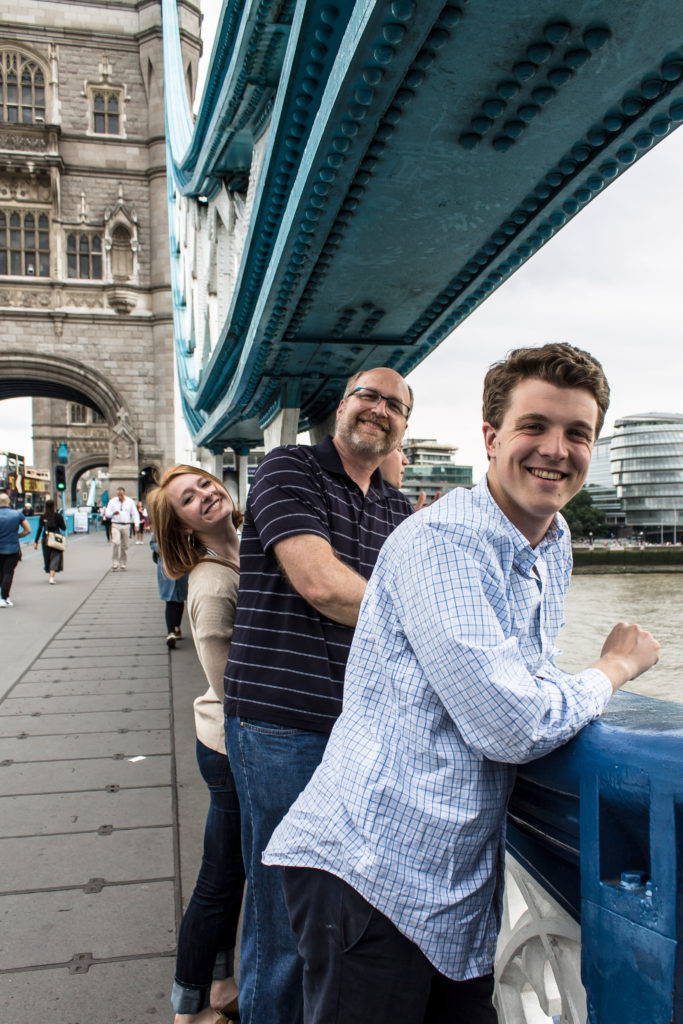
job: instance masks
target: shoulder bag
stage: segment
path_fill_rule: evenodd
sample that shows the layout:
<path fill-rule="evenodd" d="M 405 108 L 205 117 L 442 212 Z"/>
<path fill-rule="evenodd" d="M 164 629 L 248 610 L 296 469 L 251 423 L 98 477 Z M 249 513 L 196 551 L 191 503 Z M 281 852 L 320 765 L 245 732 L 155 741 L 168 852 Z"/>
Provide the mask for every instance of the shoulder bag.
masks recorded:
<path fill-rule="evenodd" d="M 48 530 L 46 543 L 48 548 L 51 548 L 62 552 L 65 550 L 66 542 L 65 536 L 59 533 Z"/>

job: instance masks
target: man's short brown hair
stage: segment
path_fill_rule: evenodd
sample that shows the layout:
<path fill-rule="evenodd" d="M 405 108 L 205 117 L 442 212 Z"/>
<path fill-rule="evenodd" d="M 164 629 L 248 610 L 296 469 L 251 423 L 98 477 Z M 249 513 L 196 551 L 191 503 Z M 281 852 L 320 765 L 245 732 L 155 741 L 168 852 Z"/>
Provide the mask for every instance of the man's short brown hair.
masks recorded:
<path fill-rule="evenodd" d="M 601 364 L 587 352 L 566 343 L 550 343 L 540 347 L 521 348 L 511 351 L 505 359 L 492 365 L 485 376 L 483 395 L 483 420 L 499 430 L 508 406 L 512 390 L 522 381 L 528 379 L 537 379 L 561 388 L 583 388 L 592 394 L 598 404 L 598 416 L 595 435 L 597 439 L 603 424 L 610 397 L 610 389 Z"/>

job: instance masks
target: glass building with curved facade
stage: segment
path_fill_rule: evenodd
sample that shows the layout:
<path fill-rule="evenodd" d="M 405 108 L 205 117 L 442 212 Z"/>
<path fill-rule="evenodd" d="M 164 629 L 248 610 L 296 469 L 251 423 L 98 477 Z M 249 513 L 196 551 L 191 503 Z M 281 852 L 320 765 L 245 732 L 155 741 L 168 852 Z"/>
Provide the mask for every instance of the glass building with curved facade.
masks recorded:
<path fill-rule="evenodd" d="M 627 526 L 650 542 L 681 542 L 683 536 L 683 414 L 645 413 L 617 419 L 609 447 L 610 470 Z"/>

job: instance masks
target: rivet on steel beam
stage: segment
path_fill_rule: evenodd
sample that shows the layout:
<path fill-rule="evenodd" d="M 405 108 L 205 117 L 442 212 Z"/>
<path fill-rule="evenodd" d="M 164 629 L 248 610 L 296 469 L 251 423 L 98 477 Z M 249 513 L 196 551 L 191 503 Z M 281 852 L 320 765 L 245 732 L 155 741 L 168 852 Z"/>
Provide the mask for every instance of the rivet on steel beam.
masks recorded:
<path fill-rule="evenodd" d="M 530 61 L 538 65 L 544 63 L 551 55 L 553 51 L 553 47 L 547 43 L 539 42 L 531 44 L 527 51 L 527 55 Z"/>
<path fill-rule="evenodd" d="M 410 0 L 393 0 L 391 7 L 391 14 L 399 21 L 408 21 L 413 17 L 415 10 L 415 4 Z"/>
<path fill-rule="evenodd" d="M 629 144 L 620 148 L 617 153 L 617 159 L 622 163 L 631 164 L 636 158 L 637 153 L 634 145 Z"/>
<path fill-rule="evenodd" d="M 486 116 L 492 119 L 497 117 L 506 109 L 506 104 L 503 99 L 494 98 L 490 98 L 485 100 L 482 106 L 483 111 Z"/>
<path fill-rule="evenodd" d="M 571 78 L 572 74 L 570 69 L 563 66 L 562 66 L 551 69 L 548 73 L 547 77 L 551 84 L 556 87 L 561 87 Z"/>
<path fill-rule="evenodd" d="M 611 37 L 611 31 L 607 26 L 601 25 L 588 28 L 583 34 L 583 43 L 591 50 L 596 50 L 605 44 Z"/>
<path fill-rule="evenodd" d="M 394 46 L 401 42 L 405 34 L 405 29 L 402 24 L 392 23 L 388 23 L 382 27 L 382 36 L 387 43 Z"/>
<path fill-rule="evenodd" d="M 566 38 L 570 31 L 571 27 L 567 22 L 561 22 L 549 22 L 544 28 L 543 33 L 546 40 L 550 43 L 555 45 L 561 42 Z"/>
<path fill-rule="evenodd" d="M 501 98 L 507 100 L 513 97 L 518 93 L 520 88 L 517 82 L 507 80 L 498 83 L 496 86 L 496 92 Z"/>
<path fill-rule="evenodd" d="M 576 70 L 583 66 L 591 57 L 590 51 L 586 49 L 581 48 L 571 50 L 566 53 L 563 59 L 568 67 L 574 70 Z"/>
<path fill-rule="evenodd" d="M 527 81 L 535 75 L 537 70 L 536 65 L 529 61 L 520 61 L 513 66 L 512 71 L 514 76 L 521 82 Z"/>
<path fill-rule="evenodd" d="M 532 91 L 531 96 L 536 103 L 543 105 L 550 101 L 555 94 L 555 90 L 549 86 L 539 86 Z"/>

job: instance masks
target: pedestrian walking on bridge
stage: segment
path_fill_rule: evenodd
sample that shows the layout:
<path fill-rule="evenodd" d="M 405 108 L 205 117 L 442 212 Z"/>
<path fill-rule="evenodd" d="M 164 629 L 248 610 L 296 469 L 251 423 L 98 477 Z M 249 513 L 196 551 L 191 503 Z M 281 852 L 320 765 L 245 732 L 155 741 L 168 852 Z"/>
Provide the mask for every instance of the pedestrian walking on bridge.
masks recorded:
<path fill-rule="evenodd" d="M 126 496 L 125 488 L 119 487 L 117 491 L 117 496 L 109 501 L 104 514 L 106 520 L 111 521 L 112 537 L 112 571 L 126 571 L 131 523 L 137 530 L 139 523 L 139 514 L 134 501 Z"/>
<path fill-rule="evenodd" d="M 34 543 L 36 549 L 42 536 L 42 551 L 44 563 L 44 571 L 49 575 L 49 583 L 54 585 L 56 581 L 55 574 L 63 570 L 64 557 L 62 549 L 51 546 L 50 541 L 50 534 L 65 535 L 67 528 L 62 513 L 56 509 L 54 500 L 48 499 L 45 505 L 45 511 L 40 519 L 38 529 Z"/>
<path fill-rule="evenodd" d="M 15 569 L 18 562 L 21 558 L 20 540 L 31 533 L 31 528 L 22 511 L 11 509 L 9 496 L 3 492 L 0 496 L 0 582 L 1 588 L 0 607 L 12 607 L 13 603 L 10 598 L 10 593 Z"/>

